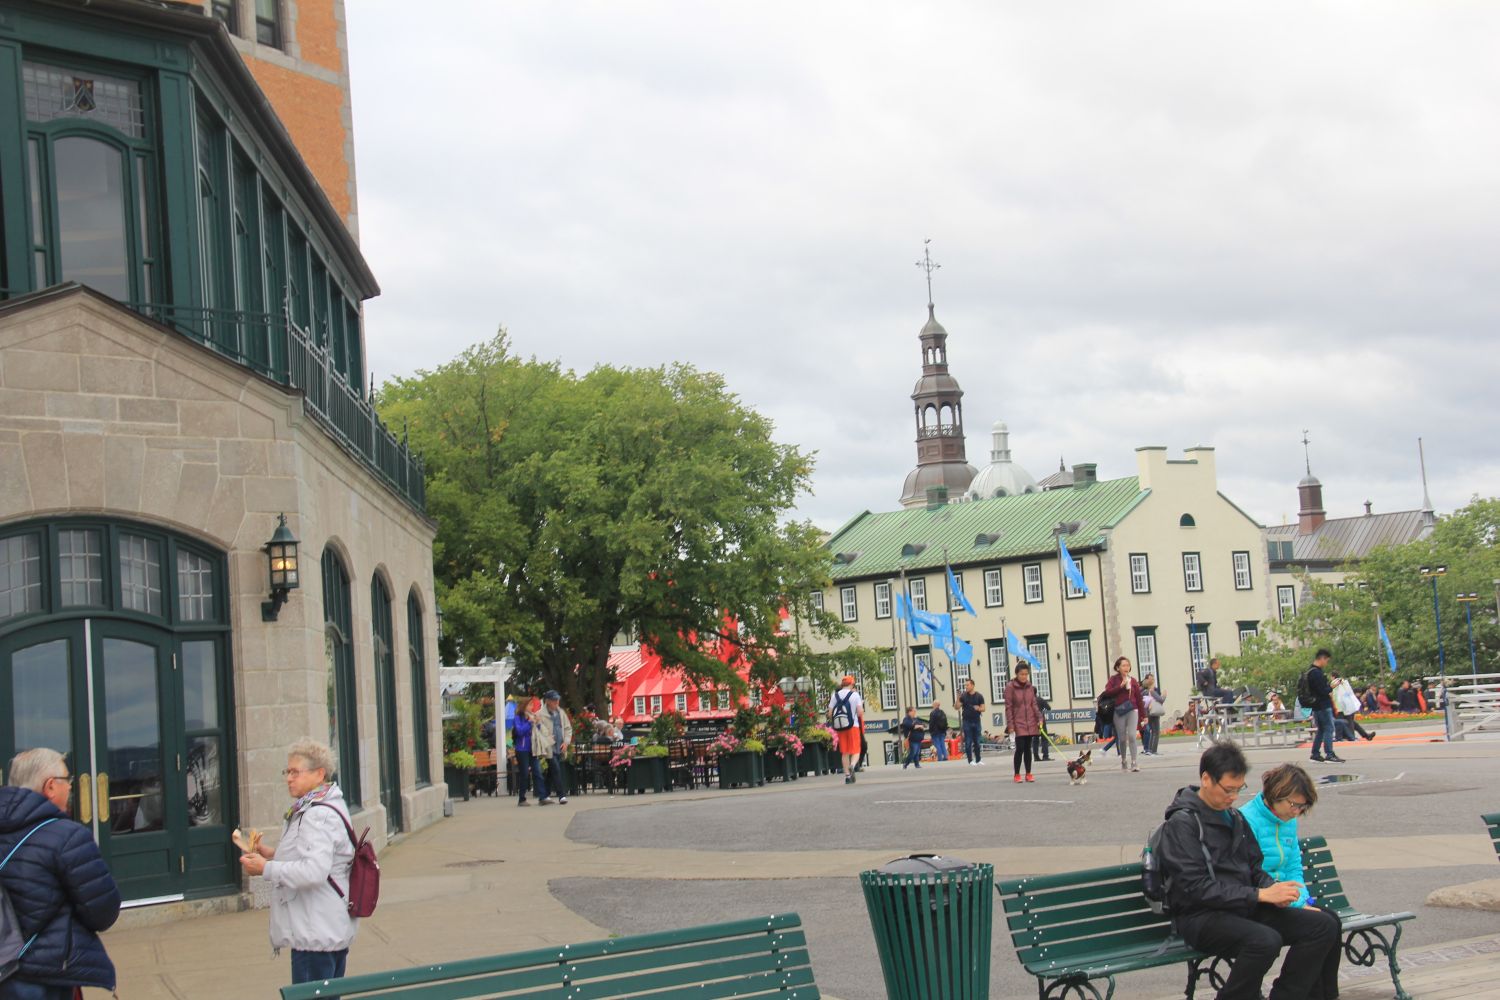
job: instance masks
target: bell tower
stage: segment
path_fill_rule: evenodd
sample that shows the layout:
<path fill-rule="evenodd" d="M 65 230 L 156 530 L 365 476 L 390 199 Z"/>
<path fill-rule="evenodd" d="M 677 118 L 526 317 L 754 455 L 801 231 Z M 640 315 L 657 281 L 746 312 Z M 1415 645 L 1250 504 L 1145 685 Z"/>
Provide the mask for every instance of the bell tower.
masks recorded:
<path fill-rule="evenodd" d="M 928 318 L 918 335 L 922 356 L 922 373 L 912 392 L 916 434 L 917 466 L 906 478 L 900 501 L 903 507 L 921 506 L 940 495 L 957 499 L 965 494 L 977 471 L 967 463 L 963 425 L 962 404 L 963 391 L 949 371 L 946 349 L 947 331 L 936 319 L 932 295 L 932 272 L 942 266 L 931 261 L 929 249 L 924 245 L 924 258 L 916 264 L 925 271 L 928 289 Z M 933 492 L 936 487 L 943 487 L 944 493 Z"/>

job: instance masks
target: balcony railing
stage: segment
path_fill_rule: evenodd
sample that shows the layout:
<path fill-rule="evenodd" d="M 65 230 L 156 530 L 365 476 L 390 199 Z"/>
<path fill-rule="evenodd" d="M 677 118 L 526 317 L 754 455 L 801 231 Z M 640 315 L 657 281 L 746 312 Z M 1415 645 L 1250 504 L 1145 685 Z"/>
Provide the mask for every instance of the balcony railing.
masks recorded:
<path fill-rule="evenodd" d="M 280 385 L 301 392 L 308 410 L 326 431 L 419 513 L 425 514 L 425 478 L 423 460 L 382 423 L 358 384 L 352 385 L 338 371 L 330 351 L 314 343 L 307 332 L 288 318 L 271 314 L 135 303 L 130 308 L 173 328 L 193 340 Z"/>

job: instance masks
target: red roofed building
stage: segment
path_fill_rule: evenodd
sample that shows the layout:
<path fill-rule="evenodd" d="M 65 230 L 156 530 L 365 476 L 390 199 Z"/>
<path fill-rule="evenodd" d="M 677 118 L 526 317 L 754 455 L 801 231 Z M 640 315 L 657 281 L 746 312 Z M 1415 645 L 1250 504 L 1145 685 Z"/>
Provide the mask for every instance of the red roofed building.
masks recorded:
<path fill-rule="evenodd" d="M 646 725 L 664 710 L 676 710 L 690 722 L 728 721 L 739 705 L 783 704 L 785 700 L 780 690 L 773 685 L 768 692 L 752 686 L 750 695 L 735 699 L 727 686 L 706 684 L 697 687 L 678 669 L 665 667 L 659 655 L 647 645 L 615 647 L 610 654 L 609 665 L 613 668 L 615 680 L 610 686 L 610 717 L 621 717 L 626 725 Z M 726 647 L 718 654 L 727 664 L 734 661 L 734 652 Z M 748 681 L 749 664 L 742 662 L 738 665 L 739 676 Z"/>

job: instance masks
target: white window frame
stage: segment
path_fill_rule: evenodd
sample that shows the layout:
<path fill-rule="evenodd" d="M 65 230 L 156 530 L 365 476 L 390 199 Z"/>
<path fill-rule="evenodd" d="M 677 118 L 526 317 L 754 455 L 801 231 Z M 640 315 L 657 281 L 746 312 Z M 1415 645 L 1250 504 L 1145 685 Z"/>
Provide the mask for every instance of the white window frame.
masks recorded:
<path fill-rule="evenodd" d="M 960 595 L 966 595 L 962 571 L 955 570 L 952 575 L 957 586 L 957 591 L 949 593 L 948 598 L 949 604 L 948 612 L 953 612 L 961 610 L 963 606 L 959 599 Z"/>
<path fill-rule="evenodd" d="M 1050 702 L 1052 698 L 1052 689 L 1050 672 L 1051 666 L 1049 644 L 1046 640 L 1037 642 L 1027 642 L 1028 650 L 1042 666 L 1040 670 L 1033 668 L 1033 683 L 1040 697 Z"/>
<path fill-rule="evenodd" d="M 1278 585 L 1277 590 L 1277 601 L 1279 621 L 1285 622 L 1296 615 L 1296 598 L 1295 585 Z"/>
<path fill-rule="evenodd" d="M 716 691 L 717 701 L 717 709 L 721 711 L 729 710 L 731 706 L 730 699 L 731 693 L 728 688 L 721 688 Z"/>
<path fill-rule="evenodd" d="M 840 597 L 841 617 L 844 622 L 854 622 L 858 620 L 857 605 L 857 588 L 851 584 L 840 587 Z"/>
<path fill-rule="evenodd" d="M 1250 553 L 1246 551 L 1233 551 L 1232 556 L 1234 583 L 1235 590 L 1246 591 L 1253 589 L 1252 571 L 1250 557 Z"/>
<path fill-rule="evenodd" d="M 1074 699 L 1092 699 L 1094 695 L 1091 655 L 1091 637 L 1087 635 L 1080 638 L 1068 638 L 1070 677 Z"/>
<path fill-rule="evenodd" d="M 1041 563 L 1028 563 L 1022 565 L 1023 581 L 1023 599 L 1025 604 L 1040 603 L 1044 601 L 1044 590 Z"/>
<path fill-rule="evenodd" d="M 934 661 L 934 655 L 930 651 L 925 653 L 913 653 L 914 668 L 913 704 L 920 710 L 937 703 L 937 680 Z M 932 696 L 930 700 L 922 703 L 919 681 L 923 671 L 922 665 L 925 660 L 926 666 L 926 671 L 932 679 Z"/>
<path fill-rule="evenodd" d="M 1190 650 L 1192 675 L 1195 679 L 1200 675 L 1201 671 L 1207 667 L 1211 658 L 1208 631 L 1208 625 L 1199 623 L 1195 625 L 1190 633 Z"/>
<path fill-rule="evenodd" d="M 891 602 L 891 585 L 889 581 L 874 583 L 874 613 L 876 619 L 889 619 L 892 613 Z"/>
<path fill-rule="evenodd" d="M 1241 627 L 1238 631 L 1240 646 L 1242 653 L 1247 639 L 1257 637 L 1259 633 L 1258 627 L 1245 628 Z"/>
<path fill-rule="evenodd" d="M 881 685 L 881 705 L 883 710 L 893 710 L 897 708 L 899 694 L 897 681 L 894 676 L 895 668 L 895 662 L 894 657 L 884 657 L 879 661 L 884 679 Z"/>
<path fill-rule="evenodd" d="M 913 609 L 920 611 L 927 611 L 927 598 L 925 582 L 925 578 L 917 577 L 908 580 L 908 591 L 911 598 Z"/>
<path fill-rule="evenodd" d="M 688 710 L 688 695 L 684 692 L 680 692 L 675 695 L 674 702 L 674 707 L 677 712 L 685 715 Z"/>
<path fill-rule="evenodd" d="M 749 702 L 752 707 L 761 707 L 763 696 L 762 690 L 759 685 L 754 685 L 750 688 L 749 695 Z"/>
<path fill-rule="evenodd" d="M 1007 645 L 1003 641 L 998 644 L 989 647 L 988 653 L 992 684 L 992 692 L 996 701 L 1001 700 L 1004 687 L 1010 680 L 1010 668 Z"/>
<path fill-rule="evenodd" d="M 971 664 L 954 664 L 955 678 L 955 682 L 957 686 L 957 690 L 962 690 L 965 683 L 972 677 Z"/>
<path fill-rule="evenodd" d="M 1135 646 L 1136 670 L 1138 677 L 1143 678 L 1148 674 L 1157 675 L 1159 680 L 1158 667 L 1158 654 L 1156 636 L 1155 632 L 1140 632 L 1135 635 Z"/>
<path fill-rule="evenodd" d="M 651 716 L 655 716 L 660 714 L 662 710 L 662 695 L 650 695 Z"/>
<path fill-rule="evenodd" d="M 1003 577 L 1001 568 L 993 568 L 984 570 L 984 592 L 985 608 L 1003 606 Z"/>
<path fill-rule="evenodd" d="M 1137 594 L 1145 594 L 1150 593 L 1150 578 L 1148 553 L 1132 553 L 1129 557 L 1131 592 Z"/>
<path fill-rule="evenodd" d="M 1183 552 L 1182 556 L 1184 587 L 1187 592 L 1203 592 L 1203 579 L 1201 553 L 1195 552 Z"/>
<path fill-rule="evenodd" d="M 823 591 L 819 590 L 810 592 L 811 603 L 814 609 L 821 612 L 825 610 L 824 597 Z"/>
<path fill-rule="evenodd" d="M 646 696 L 633 696 L 633 714 L 637 716 L 642 716 L 646 714 Z"/>
<path fill-rule="evenodd" d="M 1064 571 L 1064 579 L 1066 587 L 1065 592 L 1066 599 L 1075 599 L 1085 597 L 1085 591 L 1075 586 L 1071 578 Z M 1081 560 L 1074 558 L 1072 561 L 1074 566 L 1077 568 L 1079 576 L 1083 581 L 1086 587 L 1086 578 Z"/>

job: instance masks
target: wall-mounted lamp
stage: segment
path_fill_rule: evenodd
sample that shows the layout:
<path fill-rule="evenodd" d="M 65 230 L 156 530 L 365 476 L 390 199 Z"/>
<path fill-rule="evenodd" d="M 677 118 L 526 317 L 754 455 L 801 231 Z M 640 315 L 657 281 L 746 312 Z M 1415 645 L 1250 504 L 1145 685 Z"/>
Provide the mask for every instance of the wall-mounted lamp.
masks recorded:
<path fill-rule="evenodd" d="M 264 547 L 269 563 L 270 599 L 262 603 L 262 619 L 268 622 L 277 620 L 281 606 L 286 603 L 290 590 L 299 588 L 298 550 L 299 542 L 287 526 L 286 515 L 281 513 L 276 531 Z"/>

